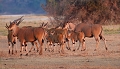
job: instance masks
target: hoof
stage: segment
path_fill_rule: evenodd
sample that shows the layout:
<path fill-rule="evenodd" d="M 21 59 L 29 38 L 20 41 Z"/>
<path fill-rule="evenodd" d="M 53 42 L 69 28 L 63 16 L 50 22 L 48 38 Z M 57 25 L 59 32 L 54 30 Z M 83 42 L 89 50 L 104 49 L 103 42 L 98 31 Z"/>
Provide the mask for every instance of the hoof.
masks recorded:
<path fill-rule="evenodd" d="M 40 55 L 42 55 L 41 51 L 39 54 Z"/>
<path fill-rule="evenodd" d="M 68 47 L 65 48 L 68 49 Z"/>
<path fill-rule="evenodd" d="M 107 50 L 108 50 L 107 46 L 106 49 Z"/>
<path fill-rule="evenodd" d="M 67 47 L 66 46 L 67 50 L 71 50 L 69 49 L 71 48 Z"/>
<path fill-rule="evenodd" d="M 62 52 L 60 53 L 65 54 L 65 51 L 63 50 L 60 51 Z"/>
<path fill-rule="evenodd" d="M 22 56 L 22 54 L 19 55 Z"/>
<path fill-rule="evenodd" d="M 68 50 L 71 50 L 71 48 L 68 48 Z"/>
<path fill-rule="evenodd" d="M 48 52 L 51 52 L 49 49 Z"/>
<path fill-rule="evenodd" d="M 84 49 L 80 51 L 85 51 L 87 49 Z"/>
<path fill-rule="evenodd" d="M 28 52 L 27 54 L 24 56 L 28 56 Z"/>
<path fill-rule="evenodd" d="M 35 47 L 34 50 L 35 52 Z"/>
<path fill-rule="evenodd" d="M 29 52 L 31 52 L 30 50 Z"/>
<path fill-rule="evenodd" d="M 39 55 L 42 55 L 42 53 L 39 53 Z"/>
<path fill-rule="evenodd" d="M 75 49 L 72 50 L 75 51 Z"/>
<path fill-rule="evenodd" d="M 45 48 L 45 52 L 47 49 L 48 48 Z"/>
<path fill-rule="evenodd" d="M 10 49 L 8 53 L 9 55 L 10 53 Z"/>
<path fill-rule="evenodd" d="M 12 51 L 12 56 L 14 54 Z"/>
<path fill-rule="evenodd" d="M 38 49 L 37 52 L 39 51 Z"/>
<path fill-rule="evenodd" d="M 97 51 L 97 49 L 93 50 L 96 51 Z"/>
<path fill-rule="evenodd" d="M 57 52 L 60 53 L 60 51 Z"/>
<path fill-rule="evenodd" d="M 76 49 L 79 50 L 79 48 Z"/>
<path fill-rule="evenodd" d="M 54 50 L 51 50 L 51 52 L 54 52 Z"/>
<path fill-rule="evenodd" d="M 17 53 L 17 49 L 15 52 Z"/>

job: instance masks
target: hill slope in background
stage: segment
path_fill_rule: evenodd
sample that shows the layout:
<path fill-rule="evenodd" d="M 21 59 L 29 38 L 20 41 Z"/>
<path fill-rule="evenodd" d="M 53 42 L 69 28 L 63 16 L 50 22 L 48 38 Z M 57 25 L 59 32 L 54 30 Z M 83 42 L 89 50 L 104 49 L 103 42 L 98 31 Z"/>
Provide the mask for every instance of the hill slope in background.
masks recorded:
<path fill-rule="evenodd" d="M 46 2 L 46 0 L 0 0 L 0 14 L 45 14 L 45 11 L 42 9 L 41 4 L 45 4 Z"/>

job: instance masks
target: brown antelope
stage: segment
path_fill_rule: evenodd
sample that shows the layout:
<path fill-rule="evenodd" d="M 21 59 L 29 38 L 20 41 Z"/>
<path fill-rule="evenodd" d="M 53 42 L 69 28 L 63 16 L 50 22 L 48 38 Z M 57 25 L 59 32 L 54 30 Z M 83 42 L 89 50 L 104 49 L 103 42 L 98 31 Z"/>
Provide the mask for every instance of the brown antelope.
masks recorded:
<path fill-rule="evenodd" d="M 60 47 L 60 50 L 59 50 L 61 54 L 64 53 L 64 41 L 65 43 L 64 35 L 62 33 L 58 33 L 55 31 L 51 31 L 53 32 L 49 32 L 49 34 L 46 39 L 48 39 L 46 40 L 51 43 L 48 45 L 50 45 L 54 44 L 53 45 L 56 43 L 59 43 Z M 51 50 L 54 51 L 54 49 Z M 49 46 L 48 49 L 49 51 Z"/>
<path fill-rule="evenodd" d="M 15 49 L 17 53 L 17 48 L 16 50 L 17 47 L 16 41 L 17 43 L 17 37 L 14 37 L 13 32 L 13 30 L 8 30 L 8 35 L 7 34 L 9 48 L 9 54 L 10 52 L 10 42 L 12 45 L 12 51 L 13 51 L 14 46 L 14 44 L 16 44 Z M 29 52 L 31 52 L 31 51 L 33 48 L 34 44 L 35 44 L 37 48 L 37 52 L 38 50 L 37 42 L 31 42 L 32 46 Z M 23 21 L 22 19 L 23 15 L 22 17 L 13 21 L 14 22 L 18 23 L 17 22 L 19 23 Z M 24 26 L 21 28 L 31 28 L 33 26 Z M 25 43 L 25 50 L 24 48 L 25 52 L 27 49 L 27 45 L 25 41 L 24 45 Z M 8 29 L 10 27 L 6 24 L 5 28 L 6 27 Z M 12 23 L 11 21 L 10 23 Z M 12 54 L 14 53 L 12 52 Z M 34 49 L 35 51 L 35 48 Z"/>
<path fill-rule="evenodd" d="M 13 31 L 12 30 L 8 30 L 8 34 L 7 36 L 9 49 L 9 55 L 10 53 L 10 42 L 12 45 L 12 53 L 13 55 L 14 43 L 15 45 L 15 51 L 17 54 L 17 43 L 16 45 L 17 41 L 17 37 L 14 37 L 13 35 Z M 13 21 L 14 22 L 18 22 L 19 23 L 23 21 L 24 20 L 21 20 L 23 16 Z M 8 29 L 10 27 L 6 24 L 5 28 L 6 27 Z M 11 22 L 10 21 L 10 23 L 11 23 Z"/>
<path fill-rule="evenodd" d="M 20 28 L 17 26 L 21 23 L 17 22 L 19 23 L 15 22 L 14 22 L 10 23 L 8 30 L 9 28 L 9 30 L 13 30 L 13 33 L 15 37 L 16 35 L 19 40 L 21 44 L 21 54 L 19 55 L 22 55 L 23 47 L 24 45 L 25 47 L 25 43 L 28 42 L 33 42 L 37 40 L 38 40 L 39 44 L 40 44 L 39 49 L 40 49 L 39 52 L 40 50 L 39 54 L 42 55 L 42 50 L 43 52 L 42 48 L 44 40 L 44 36 L 45 32 L 43 28 L 42 27 L 38 27 L 26 28 Z M 27 54 L 25 55 L 28 55 L 28 51 Z"/>
<path fill-rule="evenodd" d="M 106 41 L 102 34 L 102 32 L 103 30 L 101 25 L 99 24 L 93 24 L 81 23 L 76 26 L 70 22 L 68 22 L 64 24 L 63 27 L 63 28 L 67 28 L 68 30 L 72 30 L 70 29 L 74 30 L 74 35 L 76 31 L 76 33 L 78 33 L 82 32 L 85 34 L 81 36 L 88 37 L 94 37 L 96 41 L 96 49 L 94 50 L 97 50 L 99 43 L 99 36 L 101 40 L 102 39 L 103 40 L 105 45 L 105 49 L 107 50 Z M 82 51 L 84 51 L 86 47 L 84 44 L 85 44 L 85 39 L 81 40 L 83 39 L 78 38 L 79 41 L 82 40 L 81 43 L 83 43 L 82 46 Z M 79 36 L 81 35 L 77 36 L 77 37 L 81 37 Z M 70 37 L 74 37 L 76 36 L 72 36 Z M 74 40 L 77 38 L 73 38 Z M 78 48 L 79 50 L 80 45 Z"/>
<path fill-rule="evenodd" d="M 14 48 L 14 44 L 15 46 L 15 51 L 17 54 L 17 48 L 16 50 L 17 46 L 17 43 L 16 45 L 17 41 L 17 37 L 14 37 L 13 35 L 13 31 L 12 30 L 8 30 L 8 35 L 7 36 L 9 49 L 9 53 L 10 55 L 10 51 L 11 47 L 10 49 L 10 43 L 12 46 L 12 54 L 14 54 L 14 49 L 13 51 Z M 7 23 L 5 27 L 8 29 Z"/>
<path fill-rule="evenodd" d="M 64 43 L 68 41 L 67 36 L 68 38 L 68 34 L 67 29 L 56 28 L 52 28 L 48 30 L 48 35 L 51 35 L 49 34 L 54 32 L 54 34 L 62 34 L 64 38 Z M 69 45 L 68 44 L 68 46 L 69 46 Z M 67 46 L 67 48 L 68 48 L 68 47 Z"/>
<path fill-rule="evenodd" d="M 32 42 L 31 41 L 32 46 L 29 51 L 30 53 L 33 48 L 34 48 L 35 51 L 34 45 L 35 43 L 37 50 L 38 53 L 39 49 L 36 41 Z M 44 21 L 40 27 L 41 27 L 45 29 L 46 29 L 46 27 L 48 23 L 48 21 L 45 25 L 44 23 Z M 34 28 L 31 26 L 24 26 L 21 28 Z M 25 48 L 26 51 L 27 47 L 26 49 L 27 44 L 26 43 Z"/>
<path fill-rule="evenodd" d="M 35 44 L 37 49 L 37 53 L 39 50 L 38 45 L 36 41 L 32 42 L 31 41 L 32 46 L 29 51 L 30 53 L 33 48 L 34 48 L 35 51 L 34 44 Z M 25 30 L 30 28 L 34 28 L 31 26 L 23 26 L 22 28 L 26 29 Z M 25 41 L 24 45 L 25 43 L 25 49 L 23 50 L 27 51 L 27 43 Z"/>
<path fill-rule="evenodd" d="M 105 45 L 105 49 L 107 50 L 106 41 L 102 34 L 103 29 L 101 25 L 99 24 L 91 24 L 81 23 L 76 26 L 74 31 L 77 32 L 81 32 L 81 30 L 84 34 L 84 37 L 94 37 L 96 41 L 96 47 L 95 52 L 98 48 L 99 42 L 99 36 L 101 40 L 102 39 L 103 40 Z M 84 47 L 82 45 L 82 50 L 83 52 L 86 48 L 85 44 Z"/>
<path fill-rule="evenodd" d="M 74 32 L 75 26 L 76 25 L 71 22 L 67 22 L 63 24 L 62 27 L 63 29 L 67 29 L 68 33 L 68 42 L 67 40 L 68 45 L 67 49 L 70 50 L 72 49 L 70 47 L 69 44 L 70 39 L 72 42 L 72 47 L 76 46 L 75 45 L 75 41 L 76 43 L 78 39 L 77 38 L 77 34 L 78 33 Z M 75 49 L 72 50 L 75 51 Z"/>
<path fill-rule="evenodd" d="M 84 33 L 83 32 L 79 32 L 69 31 L 68 41 L 69 40 L 71 40 L 73 49 L 70 48 L 70 50 L 75 51 L 76 50 L 75 47 L 76 42 L 80 41 L 79 42 L 79 44 L 78 48 L 79 50 L 80 44 L 81 42 L 83 47 L 84 45 L 83 46 L 84 42 Z"/>
<path fill-rule="evenodd" d="M 64 29 L 66 29 L 70 31 L 74 31 L 74 30 L 76 26 L 76 25 L 71 22 L 66 22 L 68 23 L 64 23 L 62 27 Z"/>
<path fill-rule="evenodd" d="M 78 40 L 77 36 L 78 34 L 77 33 L 73 31 L 69 31 L 69 36 L 68 40 L 70 41 L 70 39 L 72 43 L 72 47 L 73 49 L 70 48 L 70 45 L 69 48 L 70 50 L 75 51 L 75 47 L 74 49 L 76 43 Z M 68 41 L 68 43 L 69 43 L 69 42 Z"/>

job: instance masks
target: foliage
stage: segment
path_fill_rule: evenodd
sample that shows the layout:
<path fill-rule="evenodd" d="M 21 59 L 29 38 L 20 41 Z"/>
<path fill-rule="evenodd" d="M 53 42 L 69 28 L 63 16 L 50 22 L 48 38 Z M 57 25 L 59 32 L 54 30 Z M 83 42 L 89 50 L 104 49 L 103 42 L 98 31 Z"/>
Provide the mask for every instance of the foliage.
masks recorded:
<path fill-rule="evenodd" d="M 120 0 L 47 0 L 47 4 L 42 6 L 47 13 L 49 15 L 53 17 L 57 23 L 63 22 L 64 23 L 68 21 L 70 21 L 76 23 L 76 21 L 81 22 L 94 23 L 109 24 L 107 23 L 111 21 L 115 23 L 114 24 L 120 23 Z M 63 17 L 62 19 L 60 18 Z"/>

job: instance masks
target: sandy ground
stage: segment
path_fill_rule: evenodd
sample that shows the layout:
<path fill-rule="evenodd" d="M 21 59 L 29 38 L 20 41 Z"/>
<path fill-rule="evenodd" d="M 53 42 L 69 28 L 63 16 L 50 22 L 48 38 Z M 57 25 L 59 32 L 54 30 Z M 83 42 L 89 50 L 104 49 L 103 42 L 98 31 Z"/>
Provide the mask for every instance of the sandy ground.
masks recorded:
<path fill-rule="evenodd" d="M 19 41 L 18 44 L 18 53 L 13 55 L 9 54 L 8 55 L 8 51 L 7 38 L 4 36 L 0 36 L 0 69 L 120 69 L 120 34 L 112 34 L 110 35 L 105 35 L 105 37 L 107 41 L 108 51 L 105 50 L 104 46 L 104 42 L 102 41 L 100 41 L 99 50 L 95 51 L 94 52 L 95 46 L 95 42 L 94 38 L 86 38 L 86 44 L 87 48 L 86 51 L 82 51 L 78 50 L 74 52 L 69 50 L 65 49 L 66 54 L 62 55 L 61 56 L 56 49 L 55 52 L 53 52 L 43 51 L 43 55 L 39 55 L 38 52 L 34 51 L 33 51 L 27 56 L 25 56 L 25 52 L 22 57 L 18 56 L 20 55 L 20 50 Z M 31 46 L 32 45 L 28 43 L 28 50 Z M 77 43 L 76 48 L 78 45 Z M 56 47 L 57 49 L 57 46 Z"/>
<path fill-rule="evenodd" d="M 86 38 L 86 47 L 87 47 L 86 51 L 84 51 L 78 50 L 74 52 L 69 50 L 65 49 L 66 54 L 62 55 L 59 54 L 57 49 L 56 48 L 55 52 L 49 52 L 44 50 L 43 53 L 43 55 L 39 55 L 38 52 L 34 51 L 33 51 L 27 56 L 25 56 L 25 52 L 24 52 L 22 57 L 20 57 L 20 47 L 19 42 L 18 40 L 17 49 L 18 50 L 17 54 L 11 55 L 12 54 L 8 54 L 8 49 L 7 40 L 6 33 L 4 35 L 3 32 L 8 32 L 7 31 L 5 27 L 4 27 L 7 22 L 9 25 L 9 22 L 14 20 L 15 19 L 21 17 L 17 15 L 9 16 L 8 15 L 6 16 L 4 15 L 3 17 L 1 14 L 0 19 L 0 30 L 3 30 L 0 32 L 0 69 L 120 69 L 120 33 L 118 34 L 109 34 L 105 35 L 105 37 L 107 41 L 108 51 L 105 50 L 104 46 L 104 42 L 102 41 L 100 41 L 99 50 L 95 51 L 94 52 L 95 46 L 95 42 L 94 38 Z M 41 17 L 39 16 L 25 15 L 24 18 L 24 20 L 21 26 L 28 26 L 26 25 L 35 26 L 39 26 L 41 22 L 46 21 L 49 19 L 44 16 Z M 31 45 L 32 44 L 28 43 L 28 50 L 30 49 Z M 112 26 L 112 29 L 116 28 L 116 26 Z M 78 47 L 78 43 L 74 46 Z M 119 25 L 117 29 L 120 27 Z M 110 29 L 111 27 L 111 26 L 109 27 Z M 58 46 L 55 47 L 58 48 Z M 2 32 L 2 35 L 1 33 Z M 45 47 L 45 44 L 44 45 Z"/>

